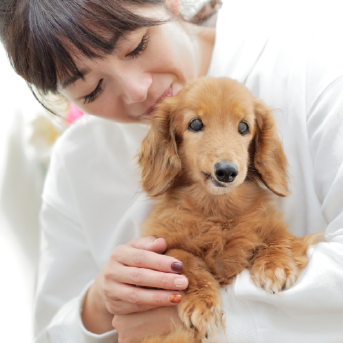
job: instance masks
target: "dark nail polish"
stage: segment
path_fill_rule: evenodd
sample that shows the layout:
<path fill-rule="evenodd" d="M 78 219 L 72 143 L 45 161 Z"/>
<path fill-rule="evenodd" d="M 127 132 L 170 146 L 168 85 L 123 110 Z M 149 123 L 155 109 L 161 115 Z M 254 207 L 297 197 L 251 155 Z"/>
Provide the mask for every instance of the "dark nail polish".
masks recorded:
<path fill-rule="evenodd" d="M 173 262 L 171 265 L 171 269 L 176 272 L 181 272 L 183 269 L 183 264 L 179 262 Z"/>

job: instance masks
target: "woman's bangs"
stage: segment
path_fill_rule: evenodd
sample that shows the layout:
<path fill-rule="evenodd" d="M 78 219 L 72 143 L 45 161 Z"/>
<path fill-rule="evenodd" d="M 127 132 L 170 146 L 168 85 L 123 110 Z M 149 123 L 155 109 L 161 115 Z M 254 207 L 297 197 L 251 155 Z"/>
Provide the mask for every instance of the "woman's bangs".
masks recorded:
<path fill-rule="evenodd" d="M 59 0 L 36 0 L 27 2 L 27 27 L 23 32 L 26 38 L 27 45 L 25 51 L 21 48 L 21 57 L 24 51 L 26 71 L 22 64 L 17 66 L 16 61 L 12 61 L 15 68 L 27 81 L 44 92 L 56 92 L 58 83 L 65 78 L 76 77 L 83 77 L 75 62 L 74 57 L 100 58 L 112 53 L 118 39 L 127 33 L 142 27 L 157 25 L 164 22 L 149 19 L 138 15 L 128 9 L 128 4 L 133 5 L 137 3 L 141 5 L 163 3 L 164 1 L 151 0 L 145 1 L 99 0 L 75 0 L 71 1 Z"/>

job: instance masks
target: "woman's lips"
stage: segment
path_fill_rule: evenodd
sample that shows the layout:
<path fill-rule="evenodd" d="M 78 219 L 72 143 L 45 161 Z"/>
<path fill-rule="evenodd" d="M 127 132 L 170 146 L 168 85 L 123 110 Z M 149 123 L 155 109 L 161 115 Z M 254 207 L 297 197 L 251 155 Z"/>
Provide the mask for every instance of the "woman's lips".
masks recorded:
<path fill-rule="evenodd" d="M 144 116 L 145 117 L 150 115 L 153 111 L 157 104 L 167 97 L 173 96 L 172 86 L 170 86 L 155 102 L 142 116 Z"/>

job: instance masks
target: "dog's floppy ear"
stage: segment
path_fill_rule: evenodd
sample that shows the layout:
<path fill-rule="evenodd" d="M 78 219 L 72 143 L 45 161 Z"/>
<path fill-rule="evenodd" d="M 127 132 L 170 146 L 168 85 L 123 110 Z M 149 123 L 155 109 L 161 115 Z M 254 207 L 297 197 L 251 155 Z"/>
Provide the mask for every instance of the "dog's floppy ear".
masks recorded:
<path fill-rule="evenodd" d="M 173 99 L 170 98 L 163 101 L 155 110 L 151 120 L 151 127 L 147 135 L 142 142 L 138 157 L 138 161 L 141 168 L 142 184 L 144 190 L 148 195 L 152 197 L 163 194 L 167 190 L 181 170 L 181 161 L 178 155 L 177 146 L 175 139 L 175 129 L 172 124 L 172 119 Z"/>
<path fill-rule="evenodd" d="M 278 137 L 274 118 L 270 109 L 263 103 L 255 98 L 254 108 L 256 117 L 257 129 L 255 139 L 255 143 L 254 166 L 260 175 L 259 176 L 263 182 L 271 191 L 280 196 L 287 196 L 289 193 L 288 188 L 287 161 L 281 143 Z"/>

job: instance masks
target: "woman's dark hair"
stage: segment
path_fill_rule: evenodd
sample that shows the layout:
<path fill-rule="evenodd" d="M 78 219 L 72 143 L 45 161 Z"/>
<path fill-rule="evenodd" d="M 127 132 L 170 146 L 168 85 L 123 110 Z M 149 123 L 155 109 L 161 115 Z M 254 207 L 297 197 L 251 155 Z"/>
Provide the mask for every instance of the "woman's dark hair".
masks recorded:
<path fill-rule="evenodd" d="M 0 0 L 0 37 L 15 71 L 29 83 L 44 93 L 57 91 L 58 82 L 67 77 L 84 77 L 77 67 L 70 51 L 76 51 L 81 55 L 90 58 L 102 57 L 112 53 L 118 39 L 127 33 L 142 27 L 157 25 L 163 22 L 140 16 L 129 10 L 133 6 L 163 5 L 166 0 Z"/>

